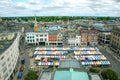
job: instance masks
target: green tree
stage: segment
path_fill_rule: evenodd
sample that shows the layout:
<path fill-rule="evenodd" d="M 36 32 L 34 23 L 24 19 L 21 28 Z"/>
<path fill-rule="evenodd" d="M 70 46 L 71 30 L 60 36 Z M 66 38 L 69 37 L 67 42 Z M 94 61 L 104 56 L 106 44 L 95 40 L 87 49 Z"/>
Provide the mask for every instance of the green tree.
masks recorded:
<path fill-rule="evenodd" d="M 38 78 L 38 76 L 36 72 L 34 71 L 30 71 L 26 76 L 25 74 L 24 80 L 37 80 Z"/>
<path fill-rule="evenodd" d="M 99 73 L 100 71 L 100 69 L 94 68 L 90 68 L 89 71 L 95 73 Z"/>
<path fill-rule="evenodd" d="M 108 69 L 107 70 L 103 70 L 101 73 L 101 74 L 104 79 L 114 80 L 118 80 L 118 76 L 117 76 L 116 72 L 112 71 L 114 70 Z"/>
<path fill-rule="evenodd" d="M 34 27 L 34 23 L 32 23 L 31 22 L 30 27 Z"/>

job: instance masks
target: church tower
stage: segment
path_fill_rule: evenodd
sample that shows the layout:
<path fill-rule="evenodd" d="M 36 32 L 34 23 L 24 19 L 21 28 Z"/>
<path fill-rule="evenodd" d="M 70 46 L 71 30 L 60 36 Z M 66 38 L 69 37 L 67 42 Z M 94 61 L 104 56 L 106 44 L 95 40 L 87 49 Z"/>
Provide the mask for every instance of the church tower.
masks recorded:
<path fill-rule="evenodd" d="M 34 26 L 34 32 L 36 32 L 40 30 L 40 28 L 37 23 L 36 17 L 35 15 Z"/>

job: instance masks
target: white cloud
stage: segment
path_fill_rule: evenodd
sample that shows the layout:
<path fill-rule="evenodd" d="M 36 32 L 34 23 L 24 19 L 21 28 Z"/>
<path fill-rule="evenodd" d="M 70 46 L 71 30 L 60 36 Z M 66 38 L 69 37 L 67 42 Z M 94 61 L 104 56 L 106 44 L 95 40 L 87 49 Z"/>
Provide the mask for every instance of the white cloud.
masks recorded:
<path fill-rule="evenodd" d="M 15 3 L 17 4 L 13 6 L 20 9 L 24 9 L 28 8 L 28 5 L 22 2 L 18 2 L 20 3 Z"/>
<path fill-rule="evenodd" d="M 18 16 L 16 15 L 24 16 L 35 15 L 33 14 L 49 16 L 50 15 L 69 15 L 74 16 L 72 15 L 81 16 L 86 16 L 84 15 L 89 16 L 120 16 L 119 13 L 120 15 L 120 2 L 116 0 L 50 0 L 50 2 L 48 3 L 43 3 L 42 0 L 30 0 L 27 2 L 15 2 L 17 3 L 10 1 L 12 0 L 0 0 L 0 16 Z"/>
<path fill-rule="evenodd" d="M 39 4 L 41 2 L 38 0 L 29 0 L 29 3 L 32 4 Z"/>

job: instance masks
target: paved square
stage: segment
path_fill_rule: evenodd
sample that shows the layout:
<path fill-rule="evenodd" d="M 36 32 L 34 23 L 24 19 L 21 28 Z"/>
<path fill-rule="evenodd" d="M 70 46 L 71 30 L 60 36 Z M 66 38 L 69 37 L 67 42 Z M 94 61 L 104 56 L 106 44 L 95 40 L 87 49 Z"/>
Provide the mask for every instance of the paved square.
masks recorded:
<path fill-rule="evenodd" d="M 80 68 L 80 64 L 79 61 L 73 60 L 61 60 L 60 63 L 59 67 L 62 68 Z"/>

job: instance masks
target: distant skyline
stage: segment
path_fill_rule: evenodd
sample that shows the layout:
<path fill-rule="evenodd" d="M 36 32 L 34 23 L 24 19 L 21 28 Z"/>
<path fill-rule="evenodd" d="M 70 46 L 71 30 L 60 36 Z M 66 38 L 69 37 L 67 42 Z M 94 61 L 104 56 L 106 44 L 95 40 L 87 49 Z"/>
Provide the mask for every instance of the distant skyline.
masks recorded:
<path fill-rule="evenodd" d="M 0 0 L 0 16 L 3 17 L 8 17 L 25 16 L 35 16 L 33 15 L 40 16 L 107 16 L 120 17 L 120 0 Z"/>

